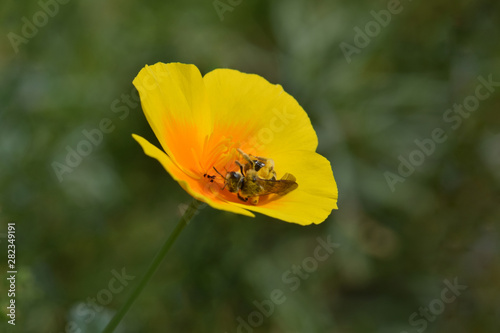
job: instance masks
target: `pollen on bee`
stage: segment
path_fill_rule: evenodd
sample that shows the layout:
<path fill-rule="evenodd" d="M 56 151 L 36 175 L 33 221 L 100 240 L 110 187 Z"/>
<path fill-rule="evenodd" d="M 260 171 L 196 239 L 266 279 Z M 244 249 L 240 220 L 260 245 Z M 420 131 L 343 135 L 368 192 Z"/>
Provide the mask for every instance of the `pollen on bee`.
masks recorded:
<path fill-rule="evenodd" d="M 214 166 L 214 171 L 223 178 L 224 184 L 222 190 L 226 189 L 230 192 L 236 194 L 237 199 L 248 204 L 255 205 L 277 199 L 296 189 L 298 185 L 294 176 L 288 173 L 278 180 L 274 165 L 273 159 L 246 154 L 240 149 L 237 150 L 242 156 L 243 161 L 235 160 L 234 163 L 239 169 L 238 171 L 228 171 L 226 168 L 226 175 L 221 174 Z M 216 177 L 207 175 L 207 177 L 211 179 Z"/>

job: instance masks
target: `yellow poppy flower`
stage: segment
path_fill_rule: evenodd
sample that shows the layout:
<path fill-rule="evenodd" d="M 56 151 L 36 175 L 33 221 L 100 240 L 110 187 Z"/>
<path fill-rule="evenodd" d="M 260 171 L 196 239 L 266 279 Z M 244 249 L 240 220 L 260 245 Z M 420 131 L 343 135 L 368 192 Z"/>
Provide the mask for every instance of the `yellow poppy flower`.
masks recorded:
<path fill-rule="evenodd" d="M 215 208 L 254 217 L 253 211 L 286 221 L 304 225 L 323 222 L 336 206 L 338 192 L 329 161 L 315 152 L 318 143 L 316 134 L 306 113 L 292 96 L 286 93 L 280 85 L 271 84 L 260 76 L 227 69 L 217 69 L 202 77 L 196 66 L 177 63 L 157 64 L 143 68 L 133 82 L 139 92 L 144 113 L 164 151 L 137 135 L 133 135 L 148 156 L 157 159 L 174 179 L 193 197 Z M 298 188 L 282 196 L 273 195 L 262 197 L 257 204 L 242 201 L 237 194 L 229 191 L 224 178 L 215 172 L 214 167 L 224 175 L 228 172 L 241 170 L 235 161 L 245 163 L 237 149 L 249 154 L 273 159 L 278 181 L 286 172 L 295 176 Z"/>

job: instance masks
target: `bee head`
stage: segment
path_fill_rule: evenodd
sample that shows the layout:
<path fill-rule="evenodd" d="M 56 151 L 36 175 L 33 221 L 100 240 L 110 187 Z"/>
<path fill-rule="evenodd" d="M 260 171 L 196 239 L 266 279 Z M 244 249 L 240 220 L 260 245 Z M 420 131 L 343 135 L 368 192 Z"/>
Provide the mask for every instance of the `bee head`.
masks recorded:
<path fill-rule="evenodd" d="M 227 186 L 229 191 L 235 193 L 233 192 L 237 192 L 240 190 L 243 177 L 241 173 L 232 171 L 234 172 L 228 172 L 225 177 L 225 186 Z"/>
<path fill-rule="evenodd" d="M 253 162 L 254 166 L 254 170 L 257 171 L 258 171 L 265 166 L 265 162 L 264 164 L 263 162 L 258 160 L 254 160 Z"/>
<path fill-rule="evenodd" d="M 242 174 L 241 173 L 232 171 L 233 172 L 227 172 L 225 176 L 224 176 L 214 167 L 213 167 L 216 172 L 222 177 L 224 178 L 225 183 L 223 189 L 227 186 L 229 191 L 234 193 L 239 191 L 242 185 L 244 178 Z"/>

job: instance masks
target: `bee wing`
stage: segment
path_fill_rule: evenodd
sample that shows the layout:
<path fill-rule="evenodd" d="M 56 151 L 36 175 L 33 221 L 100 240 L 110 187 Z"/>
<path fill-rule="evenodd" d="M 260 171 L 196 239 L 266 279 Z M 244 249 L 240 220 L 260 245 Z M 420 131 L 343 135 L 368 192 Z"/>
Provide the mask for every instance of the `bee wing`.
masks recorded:
<path fill-rule="evenodd" d="M 292 175 L 287 173 L 279 180 L 272 180 L 260 179 L 256 180 L 262 189 L 261 193 L 258 195 L 278 194 L 276 195 L 282 196 L 296 189 L 298 185 L 295 180 L 297 179 Z"/>
<path fill-rule="evenodd" d="M 293 175 L 289 173 L 285 173 L 281 179 L 282 180 L 287 180 L 295 182 L 296 180 L 295 176 L 293 176 Z"/>

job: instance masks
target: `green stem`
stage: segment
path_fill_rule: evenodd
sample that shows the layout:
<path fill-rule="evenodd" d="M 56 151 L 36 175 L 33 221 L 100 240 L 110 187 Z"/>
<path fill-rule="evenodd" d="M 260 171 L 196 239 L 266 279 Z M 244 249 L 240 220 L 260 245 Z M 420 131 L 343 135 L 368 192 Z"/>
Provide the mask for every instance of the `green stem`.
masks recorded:
<path fill-rule="evenodd" d="M 105 328 L 102 333 L 112 333 L 126 314 L 158 268 L 167 253 L 183 229 L 190 221 L 198 210 L 199 202 L 195 200 L 193 200 L 177 224 L 175 228 L 154 258 L 146 273 L 142 278 L 139 284 L 128 298 L 126 302 L 115 315 Z"/>

